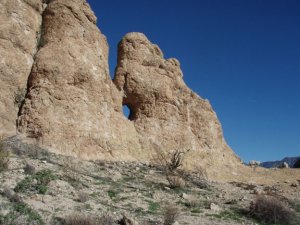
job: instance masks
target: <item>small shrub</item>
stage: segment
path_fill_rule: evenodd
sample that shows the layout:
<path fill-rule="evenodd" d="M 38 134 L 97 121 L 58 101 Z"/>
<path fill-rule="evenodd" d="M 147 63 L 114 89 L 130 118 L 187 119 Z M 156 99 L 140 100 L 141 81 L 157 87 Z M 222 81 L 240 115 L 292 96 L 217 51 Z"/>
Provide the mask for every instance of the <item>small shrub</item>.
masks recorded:
<path fill-rule="evenodd" d="M 40 215 L 23 202 L 15 202 L 10 206 L 9 211 L 5 216 L 0 216 L 0 224 L 7 225 L 19 224 L 26 225 L 43 225 L 45 224 Z"/>
<path fill-rule="evenodd" d="M 77 188 L 80 184 L 80 180 L 78 176 L 78 173 L 76 172 L 77 166 L 76 164 L 72 162 L 71 158 L 65 158 L 62 165 L 63 175 L 68 182 L 75 188 Z"/>
<path fill-rule="evenodd" d="M 22 202 L 22 198 L 16 193 L 15 193 L 11 195 L 9 199 L 11 202 L 17 203 L 21 203 Z"/>
<path fill-rule="evenodd" d="M 21 202 L 22 202 L 22 200 L 20 196 L 12 191 L 12 190 L 7 187 L 6 186 L 1 194 L 5 197 L 8 198 L 10 202 L 16 202 L 14 203 Z"/>
<path fill-rule="evenodd" d="M 192 199 L 190 200 L 189 200 L 185 202 L 184 203 L 185 206 L 189 208 L 195 208 L 201 206 L 201 205 L 197 200 L 193 199 Z"/>
<path fill-rule="evenodd" d="M 25 177 L 24 179 L 17 183 L 16 187 L 14 189 L 15 192 L 24 193 L 31 190 L 33 185 L 33 179 L 30 175 L 30 177 Z"/>
<path fill-rule="evenodd" d="M 78 214 L 71 214 L 73 215 L 69 215 L 66 219 L 63 220 L 62 225 L 113 225 L 115 224 L 113 218 L 107 215 L 105 215 L 99 218 L 88 215 Z"/>
<path fill-rule="evenodd" d="M 250 215 L 264 222 L 274 224 L 283 224 L 288 225 L 293 224 L 293 221 L 295 217 L 295 213 L 278 199 L 274 197 L 261 195 L 257 197 L 255 201 L 251 203 L 250 208 Z"/>
<path fill-rule="evenodd" d="M 56 177 L 51 170 L 50 170 L 44 169 L 46 170 L 42 170 L 33 175 L 25 177 L 23 180 L 18 183 L 17 184 L 15 188 L 14 187 L 15 192 L 24 193 L 31 191 L 35 191 L 40 194 L 46 194 L 47 190 L 48 190 L 47 186 L 49 182 L 55 179 L 56 179 Z"/>
<path fill-rule="evenodd" d="M 191 178 L 191 182 L 199 188 L 203 189 L 208 187 L 208 176 L 207 172 L 205 168 L 201 166 L 197 166 L 195 172 L 190 178 Z"/>
<path fill-rule="evenodd" d="M 190 150 L 179 151 L 181 150 L 175 150 L 171 152 L 165 152 L 160 150 L 156 150 L 156 154 L 154 158 L 153 159 L 153 163 L 162 168 L 166 176 L 166 178 L 169 183 L 170 188 L 176 188 L 185 186 L 184 176 L 181 176 L 182 171 L 178 170 L 183 164 L 185 154 Z"/>
<path fill-rule="evenodd" d="M 170 225 L 174 224 L 178 217 L 179 217 L 180 213 L 180 212 L 179 208 L 175 206 L 170 205 L 168 206 L 164 209 L 164 221 L 163 225 Z"/>
<path fill-rule="evenodd" d="M 181 188 L 185 186 L 185 182 L 180 176 L 176 175 L 167 175 L 166 177 L 169 183 L 169 187 L 172 189 L 177 188 Z"/>
<path fill-rule="evenodd" d="M 33 175 L 35 172 L 35 167 L 32 165 L 28 163 L 27 162 L 24 168 L 25 173 L 31 175 Z"/>
<path fill-rule="evenodd" d="M 115 222 L 113 218 L 109 215 L 103 215 L 103 216 L 99 218 L 99 225 L 115 225 Z"/>
<path fill-rule="evenodd" d="M 26 88 L 22 88 L 18 87 L 17 91 L 15 93 L 14 103 L 19 109 L 20 107 L 24 101 L 25 99 L 26 92 Z"/>
<path fill-rule="evenodd" d="M 79 192 L 78 195 L 78 201 L 82 203 L 84 203 L 88 201 L 89 197 L 89 195 L 87 193 L 83 192 Z"/>
<path fill-rule="evenodd" d="M 148 208 L 148 212 L 154 214 L 155 214 L 160 207 L 159 203 L 150 201 L 147 203 L 149 203 Z"/>
<path fill-rule="evenodd" d="M 112 190 L 108 190 L 108 192 L 107 192 L 109 197 L 110 197 L 113 201 L 114 197 L 115 199 L 118 193 L 116 191 Z"/>
<path fill-rule="evenodd" d="M 2 190 L 1 195 L 9 199 L 12 195 L 13 193 L 11 189 L 7 187 L 4 187 L 3 192 Z"/>
<path fill-rule="evenodd" d="M 177 169 L 183 165 L 184 158 L 185 154 L 190 150 L 179 151 L 181 150 L 176 150 L 169 152 L 165 152 L 161 150 L 156 150 L 155 155 L 152 160 L 153 162 L 153 164 L 155 164 L 158 166 L 163 168 L 163 170 L 171 172 L 175 171 Z"/>
<path fill-rule="evenodd" d="M 2 172 L 8 169 L 9 161 L 9 152 L 4 150 L 2 138 L 0 138 L 0 172 Z"/>
<path fill-rule="evenodd" d="M 29 148 L 27 153 L 26 151 L 26 153 L 30 158 L 44 160 L 49 161 L 50 155 L 49 151 L 45 149 L 41 148 L 37 146 L 30 146 L 30 150 Z"/>
<path fill-rule="evenodd" d="M 45 170 L 42 170 L 38 172 L 34 175 L 34 177 L 38 182 L 38 183 L 46 185 L 51 181 L 56 179 L 56 177 L 51 170 L 47 169 L 43 169 Z"/>

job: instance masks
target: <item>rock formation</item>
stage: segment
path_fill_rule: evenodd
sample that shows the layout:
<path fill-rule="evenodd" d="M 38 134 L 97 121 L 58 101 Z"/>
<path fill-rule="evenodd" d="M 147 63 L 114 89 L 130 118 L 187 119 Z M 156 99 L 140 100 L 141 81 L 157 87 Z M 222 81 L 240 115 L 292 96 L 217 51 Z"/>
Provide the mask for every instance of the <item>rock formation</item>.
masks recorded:
<path fill-rule="evenodd" d="M 87 158 L 115 158 L 122 157 L 127 158 L 134 155 L 122 153 L 130 148 L 140 150 L 139 144 L 134 126 L 122 116 L 121 99 L 109 76 L 108 65 L 108 46 L 105 38 L 100 32 L 96 25 L 96 18 L 85 0 L 52 0 L 47 6 L 43 14 L 43 20 L 41 40 L 42 44 L 37 54 L 28 82 L 28 92 L 18 120 L 18 129 L 28 137 L 36 139 L 55 152 Z"/>
<path fill-rule="evenodd" d="M 108 47 L 106 39 L 96 26 L 96 18 L 85 0 L 53 0 L 49 1 L 35 0 L 22 0 L 18 1 L 1 1 L 2 19 L 8 22 L 7 28 L 1 26 L 1 48 L 5 55 L 1 59 L 1 88 L 6 88 L 8 95 L 0 97 L 1 132 L 13 135 L 16 118 L 18 132 L 22 134 L 29 140 L 35 140 L 53 152 L 90 159 L 131 160 L 149 160 L 155 151 L 169 151 L 175 149 L 190 149 L 188 159 L 189 165 L 197 165 L 201 159 L 207 164 L 235 165 L 239 161 L 224 140 L 221 126 L 209 102 L 203 99 L 189 89 L 184 82 L 179 62 L 175 59 L 164 59 L 162 51 L 141 33 L 128 33 L 119 44 L 118 63 L 114 80 L 110 79 L 108 67 Z M 27 81 L 26 99 L 21 101 L 20 108 L 14 106 L 14 94 L 19 88 L 24 88 Z M 127 105 L 130 109 L 129 120 L 122 114 L 122 105 Z M 16 3 L 18 8 L 13 11 Z"/>
<path fill-rule="evenodd" d="M 16 121 L 18 110 L 22 100 L 26 87 L 27 80 L 31 70 L 37 48 L 40 32 L 42 20 L 41 13 L 42 15 L 43 5 L 41 0 L 26 0 L 21 1 L 17 0 L 1 0 L 0 3 L 0 88 L 1 92 L 0 97 L 0 136 L 8 136 L 16 133 Z"/>
<path fill-rule="evenodd" d="M 150 151 L 156 148 L 167 150 L 172 149 L 190 149 L 189 164 L 198 164 L 200 156 L 208 161 L 208 154 L 216 164 L 218 160 L 229 163 L 236 160 L 231 151 L 224 140 L 221 125 L 208 100 L 204 100 L 186 86 L 183 80 L 183 75 L 178 60 L 174 59 L 164 59 L 163 54 L 159 47 L 153 44 L 141 33 L 128 33 L 119 44 L 118 54 L 118 62 L 114 82 L 123 95 L 123 104 L 128 106 L 130 110 L 129 119 L 133 122 L 140 137 L 142 148 Z"/>

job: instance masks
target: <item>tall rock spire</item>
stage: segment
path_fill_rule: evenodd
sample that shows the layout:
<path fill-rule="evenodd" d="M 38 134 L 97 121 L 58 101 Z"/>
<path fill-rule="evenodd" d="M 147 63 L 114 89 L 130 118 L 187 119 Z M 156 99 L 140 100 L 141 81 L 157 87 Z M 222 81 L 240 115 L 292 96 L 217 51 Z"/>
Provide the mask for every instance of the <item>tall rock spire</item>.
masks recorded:
<path fill-rule="evenodd" d="M 24 1 L 16 0 L 1 0 L 0 3 L 0 136 L 8 136 L 16 134 L 16 120 L 20 105 L 22 104 L 26 90 L 26 83 L 32 67 L 37 49 L 41 29 L 43 5 L 41 0 Z"/>

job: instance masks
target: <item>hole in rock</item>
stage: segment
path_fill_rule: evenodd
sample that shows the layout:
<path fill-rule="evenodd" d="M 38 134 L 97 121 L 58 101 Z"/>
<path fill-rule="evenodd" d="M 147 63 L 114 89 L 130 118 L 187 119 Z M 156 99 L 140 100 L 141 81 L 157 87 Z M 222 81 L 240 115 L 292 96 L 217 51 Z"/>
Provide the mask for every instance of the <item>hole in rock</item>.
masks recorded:
<path fill-rule="evenodd" d="M 130 116 L 131 112 L 130 108 L 126 105 L 123 105 L 123 112 L 124 116 L 130 120 Z"/>

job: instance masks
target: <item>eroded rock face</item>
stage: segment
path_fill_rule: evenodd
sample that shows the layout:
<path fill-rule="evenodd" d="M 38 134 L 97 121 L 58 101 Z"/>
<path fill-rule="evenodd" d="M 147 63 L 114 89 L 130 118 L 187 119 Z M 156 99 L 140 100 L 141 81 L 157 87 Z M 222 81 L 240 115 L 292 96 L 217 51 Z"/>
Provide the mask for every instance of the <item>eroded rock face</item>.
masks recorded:
<path fill-rule="evenodd" d="M 135 154 L 139 154 L 139 144 L 134 126 L 122 114 L 121 97 L 109 77 L 108 64 L 108 46 L 105 37 L 100 32 L 96 25 L 96 18 L 85 0 L 51 0 L 43 14 L 42 45 L 36 56 L 34 65 L 28 81 L 28 92 L 18 120 L 18 130 L 28 137 L 35 139 L 55 152 L 91 159 L 100 158 L 114 159 L 134 157 L 135 153 L 128 154 L 128 148 L 137 150 Z"/>
<path fill-rule="evenodd" d="M 108 47 L 106 39 L 96 25 L 96 18 L 85 0 L 2 0 L 0 4 L 1 18 L 0 35 L 1 64 L 0 71 L 1 88 L 0 103 L 0 134 L 14 135 L 16 129 L 15 124 L 17 118 L 17 130 L 29 140 L 34 140 L 53 152 L 89 159 L 124 160 L 149 160 L 158 151 L 167 151 L 178 149 L 190 149 L 187 162 L 191 166 L 199 165 L 199 160 L 203 160 L 202 165 L 233 165 L 239 161 L 224 140 L 221 126 L 214 111 L 208 101 L 203 99 L 189 89 L 184 82 L 180 64 L 177 59 L 164 59 L 162 51 L 141 33 L 129 33 L 120 42 L 117 68 L 113 83 L 109 75 L 108 64 Z M 21 97 L 20 108 L 14 103 L 16 90 L 23 90 L 27 87 L 25 101 Z M 122 113 L 122 105 L 126 105 L 132 110 L 128 120 Z"/>
<path fill-rule="evenodd" d="M 190 149 L 189 164 L 197 164 L 201 158 L 211 158 L 205 160 L 214 164 L 220 161 L 224 164 L 236 163 L 238 160 L 227 145 L 223 137 L 221 125 L 209 102 L 200 97 L 188 88 L 184 82 L 180 64 L 177 59 L 164 59 L 163 54 L 157 45 L 152 44 L 142 33 L 128 33 L 122 40 L 119 45 L 118 65 L 116 71 L 114 82 L 118 88 L 123 94 L 123 104 L 127 105 L 131 110 L 129 118 L 134 124 L 140 137 L 142 148 L 151 151 L 156 148 L 165 150 L 178 149 Z"/>
<path fill-rule="evenodd" d="M 34 56 L 37 50 L 41 27 L 43 6 L 42 0 L 1 0 L 0 3 L 0 136 L 8 136 L 16 134 L 16 122 L 17 114 L 25 92 L 27 80 L 31 70 L 34 60 Z"/>

